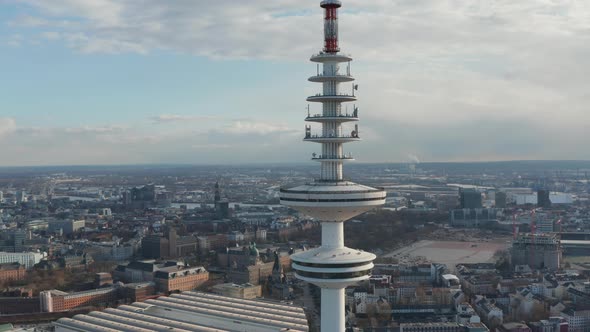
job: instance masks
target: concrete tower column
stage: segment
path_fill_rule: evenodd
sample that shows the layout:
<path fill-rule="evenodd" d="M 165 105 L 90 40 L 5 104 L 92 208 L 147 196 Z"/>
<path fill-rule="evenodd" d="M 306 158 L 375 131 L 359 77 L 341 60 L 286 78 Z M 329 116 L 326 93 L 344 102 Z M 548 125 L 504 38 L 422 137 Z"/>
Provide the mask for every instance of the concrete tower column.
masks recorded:
<path fill-rule="evenodd" d="M 344 288 L 339 288 L 335 289 L 329 288 L 321 288 L 321 330 L 322 332 L 326 331 L 343 332 L 345 331 L 345 292 Z"/>
<path fill-rule="evenodd" d="M 322 247 L 325 248 L 336 249 L 344 247 L 344 239 L 343 222 L 324 222 L 320 225 L 322 225 Z"/>

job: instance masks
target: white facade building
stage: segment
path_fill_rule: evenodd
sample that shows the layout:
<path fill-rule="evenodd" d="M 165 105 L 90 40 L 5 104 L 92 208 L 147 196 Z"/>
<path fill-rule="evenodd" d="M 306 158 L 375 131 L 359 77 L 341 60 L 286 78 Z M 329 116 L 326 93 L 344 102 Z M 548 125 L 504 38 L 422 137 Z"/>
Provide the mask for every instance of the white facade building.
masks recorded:
<path fill-rule="evenodd" d="M 60 232 L 63 234 L 70 234 L 75 232 L 85 227 L 85 220 L 52 220 L 48 222 L 48 232 Z"/>
<path fill-rule="evenodd" d="M 531 193 L 529 194 L 519 194 L 509 195 L 509 196 L 514 203 L 514 204 L 519 205 L 524 205 L 531 204 L 536 205 L 538 201 L 537 194 L 538 193 Z"/>
<path fill-rule="evenodd" d="M 35 264 L 39 263 L 42 259 L 46 257 L 46 255 L 42 253 L 32 252 L 16 253 L 4 252 L 0 252 L 0 264 L 17 262 L 25 266 L 26 269 L 31 269 Z"/>
<path fill-rule="evenodd" d="M 119 244 L 112 242 L 108 242 L 91 244 L 87 251 L 92 254 L 92 256 L 95 260 L 102 261 L 124 261 L 129 259 L 135 255 L 139 251 L 141 242 L 136 240 L 131 240 L 130 242 L 123 244 Z"/>
<path fill-rule="evenodd" d="M 565 310 L 560 314 L 567 322 L 569 324 L 568 331 L 573 332 L 583 332 L 587 331 L 587 330 L 590 325 L 590 310 Z"/>
<path fill-rule="evenodd" d="M 456 306 L 457 315 L 456 313 L 456 322 L 460 324 L 475 323 L 481 323 L 481 319 L 472 306 L 468 303 L 461 303 Z"/>
<path fill-rule="evenodd" d="M 275 217 L 275 212 L 240 212 L 235 214 L 236 218 L 237 218 L 242 222 L 246 224 L 253 225 L 265 225 Z"/>
<path fill-rule="evenodd" d="M 511 202 L 517 205 L 524 205 L 529 204 L 536 205 L 538 202 L 537 192 L 527 192 L 519 191 L 517 192 L 508 192 L 507 199 Z M 568 193 L 558 192 L 550 192 L 549 197 L 552 204 L 573 204 L 573 195 Z"/>
<path fill-rule="evenodd" d="M 550 195 L 550 200 L 552 204 L 573 204 L 573 195 L 568 193 L 555 192 L 551 192 Z"/>

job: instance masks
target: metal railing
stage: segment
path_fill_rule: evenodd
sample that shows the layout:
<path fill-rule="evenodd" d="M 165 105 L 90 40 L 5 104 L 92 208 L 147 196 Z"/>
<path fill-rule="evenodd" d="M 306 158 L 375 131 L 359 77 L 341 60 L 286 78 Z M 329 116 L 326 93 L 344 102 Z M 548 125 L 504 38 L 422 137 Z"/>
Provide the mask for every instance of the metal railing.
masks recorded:
<path fill-rule="evenodd" d="M 330 94 L 325 94 L 319 93 L 313 96 L 309 96 L 308 98 L 321 97 L 337 97 L 341 96 L 346 97 L 355 97 L 354 95 L 346 93 Z"/>
<path fill-rule="evenodd" d="M 330 135 L 326 136 L 322 135 L 316 135 L 307 135 L 303 138 L 306 139 L 319 139 L 332 138 L 336 139 L 343 138 L 349 139 L 350 138 L 361 138 L 357 135 Z"/>
<path fill-rule="evenodd" d="M 313 156 L 312 154 L 312 159 L 353 159 L 352 155 L 350 154 L 346 155 L 317 155 Z"/>
<path fill-rule="evenodd" d="M 358 115 L 352 114 L 347 114 L 331 115 L 315 114 L 313 115 L 308 115 L 306 119 L 323 118 L 358 118 Z"/>
<path fill-rule="evenodd" d="M 291 190 L 284 188 L 280 188 L 280 192 L 282 193 L 303 194 L 308 194 L 312 195 L 321 194 L 359 194 L 374 193 L 383 192 L 384 190 L 383 188 L 375 187 L 374 190 L 370 190 L 348 191 L 313 191 Z"/>
<path fill-rule="evenodd" d="M 352 78 L 352 75 L 348 74 L 340 74 L 322 73 L 318 73 L 315 75 L 310 77 L 348 77 Z"/>
<path fill-rule="evenodd" d="M 340 53 L 340 52 L 335 54 L 333 53 L 322 52 L 324 51 L 317 53 L 312 55 L 312 57 L 328 57 L 332 56 L 336 57 L 338 56 L 343 57 L 352 58 L 351 54 Z"/>

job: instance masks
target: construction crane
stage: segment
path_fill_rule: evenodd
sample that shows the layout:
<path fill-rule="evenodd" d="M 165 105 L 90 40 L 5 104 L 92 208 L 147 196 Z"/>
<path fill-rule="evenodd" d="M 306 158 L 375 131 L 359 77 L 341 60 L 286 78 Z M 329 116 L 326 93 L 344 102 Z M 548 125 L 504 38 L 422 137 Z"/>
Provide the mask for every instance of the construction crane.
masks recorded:
<path fill-rule="evenodd" d="M 530 225 L 532 236 L 532 248 L 530 257 L 531 263 L 530 262 L 531 269 L 534 269 L 535 265 L 536 244 L 536 227 L 535 223 L 536 215 L 536 211 L 534 208 L 531 212 L 531 227 Z"/>
<path fill-rule="evenodd" d="M 516 240 L 517 236 L 517 231 L 516 224 L 517 214 L 516 212 L 513 216 L 512 224 L 513 232 L 513 240 Z"/>

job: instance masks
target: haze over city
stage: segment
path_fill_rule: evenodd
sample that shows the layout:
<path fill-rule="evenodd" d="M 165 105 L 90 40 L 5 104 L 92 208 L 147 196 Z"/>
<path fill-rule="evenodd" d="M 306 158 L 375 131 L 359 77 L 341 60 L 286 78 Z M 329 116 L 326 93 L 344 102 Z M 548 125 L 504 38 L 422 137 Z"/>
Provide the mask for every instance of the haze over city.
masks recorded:
<path fill-rule="evenodd" d="M 299 143 L 304 133 L 301 117 L 308 113 L 305 97 L 315 93 L 312 83 L 302 83 L 317 70 L 307 59 L 320 50 L 322 13 L 312 9 L 316 1 L 232 1 L 229 7 L 214 1 L 4 0 L 0 2 L 0 156 L 0 166 L 165 163 L 234 163 L 304 161 L 314 151 L 312 146 Z M 342 48 L 356 57 L 351 66 L 359 83 L 360 132 L 365 142 L 351 144 L 350 151 L 363 162 L 458 161 L 589 159 L 588 140 L 588 71 L 590 4 L 583 1 L 417 1 L 371 1 L 349 0 L 341 13 Z"/>

